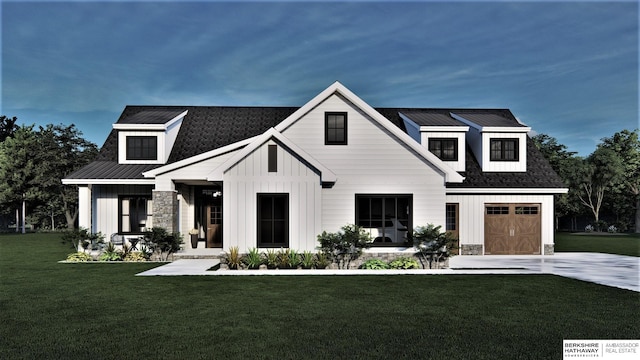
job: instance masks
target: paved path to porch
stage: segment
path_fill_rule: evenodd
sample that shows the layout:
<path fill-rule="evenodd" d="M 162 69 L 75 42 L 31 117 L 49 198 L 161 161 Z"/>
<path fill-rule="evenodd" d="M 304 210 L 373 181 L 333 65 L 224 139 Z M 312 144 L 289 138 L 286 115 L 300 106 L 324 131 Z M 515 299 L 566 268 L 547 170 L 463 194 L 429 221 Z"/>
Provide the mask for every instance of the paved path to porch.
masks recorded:
<path fill-rule="evenodd" d="M 206 271 L 212 267 L 219 264 L 219 259 L 181 259 L 165 265 L 137 274 L 137 276 L 173 276 L 196 275 L 232 276 L 253 275 L 389 275 L 412 274 L 430 275 L 445 274 L 552 274 L 581 280 L 640 292 L 640 258 L 627 256 L 596 253 L 558 253 L 551 256 L 456 256 L 450 259 L 450 269 L 434 270 L 303 270 L 280 270 L 274 271 L 254 270 L 232 271 Z"/>

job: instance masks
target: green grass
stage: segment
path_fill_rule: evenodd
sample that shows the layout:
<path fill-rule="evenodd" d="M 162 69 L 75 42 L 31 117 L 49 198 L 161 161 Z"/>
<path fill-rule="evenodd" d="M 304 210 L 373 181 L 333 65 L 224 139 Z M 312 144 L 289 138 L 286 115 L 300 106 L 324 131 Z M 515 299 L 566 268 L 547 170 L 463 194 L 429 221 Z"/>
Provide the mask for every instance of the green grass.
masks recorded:
<path fill-rule="evenodd" d="M 640 339 L 639 293 L 548 275 L 514 276 L 328 276 L 220 277 L 216 276 L 184 277 L 134 277 L 137 273 L 158 265 L 150 264 L 59 264 L 69 251 L 52 234 L 0 235 L 0 358 L 5 359 L 299 359 L 314 358 L 325 359 L 348 358 L 521 359 L 562 358 L 562 339 Z"/>
<path fill-rule="evenodd" d="M 570 233 L 556 233 L 555 240 L 555 252 L 594 252 L 634 256 L 640 256 L 640 234 L 614 235 L 574 235 Z"/>

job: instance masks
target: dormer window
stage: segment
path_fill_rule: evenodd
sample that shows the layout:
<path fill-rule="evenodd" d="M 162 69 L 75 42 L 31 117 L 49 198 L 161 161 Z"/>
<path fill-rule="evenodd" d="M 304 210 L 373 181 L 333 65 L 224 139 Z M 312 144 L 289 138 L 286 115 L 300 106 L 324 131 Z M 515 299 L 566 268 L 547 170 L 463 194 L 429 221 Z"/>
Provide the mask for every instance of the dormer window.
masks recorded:
<path fill-rule="evenodd" d="M 325 145 L 347 145 L 347 112 L 326 112 L 325 115 Z"/>
<path fill-rule="evenodd" d="M 444 161 L 458 161 L 458 138 L 429 138 L 428 143 L 428 147 L 429 151 L 435 155 L 440 159 Z"/>
<path fill-rule="evenodd" d="M 126 160 L 157 160 L 157 136 L 126 136 Z"/>
<path fill-rule="evenodd" d="M 519 139 L 490 139 L 490 161 L 519 161 Z"/>

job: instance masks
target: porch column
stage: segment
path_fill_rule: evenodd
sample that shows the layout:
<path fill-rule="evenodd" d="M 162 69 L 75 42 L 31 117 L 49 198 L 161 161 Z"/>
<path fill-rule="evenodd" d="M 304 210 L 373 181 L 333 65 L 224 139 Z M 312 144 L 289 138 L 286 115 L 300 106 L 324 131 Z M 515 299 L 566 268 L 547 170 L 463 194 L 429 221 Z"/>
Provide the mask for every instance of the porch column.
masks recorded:
<path fill-rule="evenodd" d="M 78 189 L 78 217 L 79 227 L 88 229 L 91 232 L 93 232 L 92 225 L 92 189 L 91 185 L 80 185 Z"/>
<path fill-rule="evenodd" d="M 153 203 L 153 227 L 163 227 L 170 233 L 178 231 L 178 208 L 177 191 L 173 190 L 166 191 L 154 190 L 152 199 Z"/>

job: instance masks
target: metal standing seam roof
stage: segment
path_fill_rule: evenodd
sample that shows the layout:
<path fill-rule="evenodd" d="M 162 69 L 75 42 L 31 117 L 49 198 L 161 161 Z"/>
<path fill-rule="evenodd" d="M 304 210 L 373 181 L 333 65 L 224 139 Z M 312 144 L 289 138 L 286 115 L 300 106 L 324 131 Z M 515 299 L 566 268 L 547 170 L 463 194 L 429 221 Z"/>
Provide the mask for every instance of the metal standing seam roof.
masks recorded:
<path fill-rule="evenodd" d="M 119 119 L 118 123 L 130 123 L 135 119 L 149 123 L 162 123 L 168 121 L 187 110 L 167 164 L 175 162 L 259 135 L 277 125 L 300 107 L 241 107 L 219 106 L 126 106 Z M 513 187 L 517 188 L 540 187 L 550 188 L 563 187 L 560 179 L 529 139 L 527 145 L 527 173 L 492 173 L 482 172 L 480 166 L 471 151 L 467 148 L 465 180 L 462 184 L 447 183 L 447 187 L 463 188 L 468 187 Z M 452 118 L 449 113 L 458 114 L 468 120 L 474 119 L 485 126 L 522 126 L 507 109 L 437 109 L 415 108 L 376 108 L 385 118 L 405 132 L 404 122 L 398 113 L 403 113 L 411 119 L 427 126 L 445 126 L 455 123 L 457 127 L 466 125 Z M 140 165 L 118 164 L 118 130 L 112 129 L 94 162 L 67 176 L 70 179 L 143 179 L 142 173 L 164 165 L 156 164 L 144 164 Z"/>

